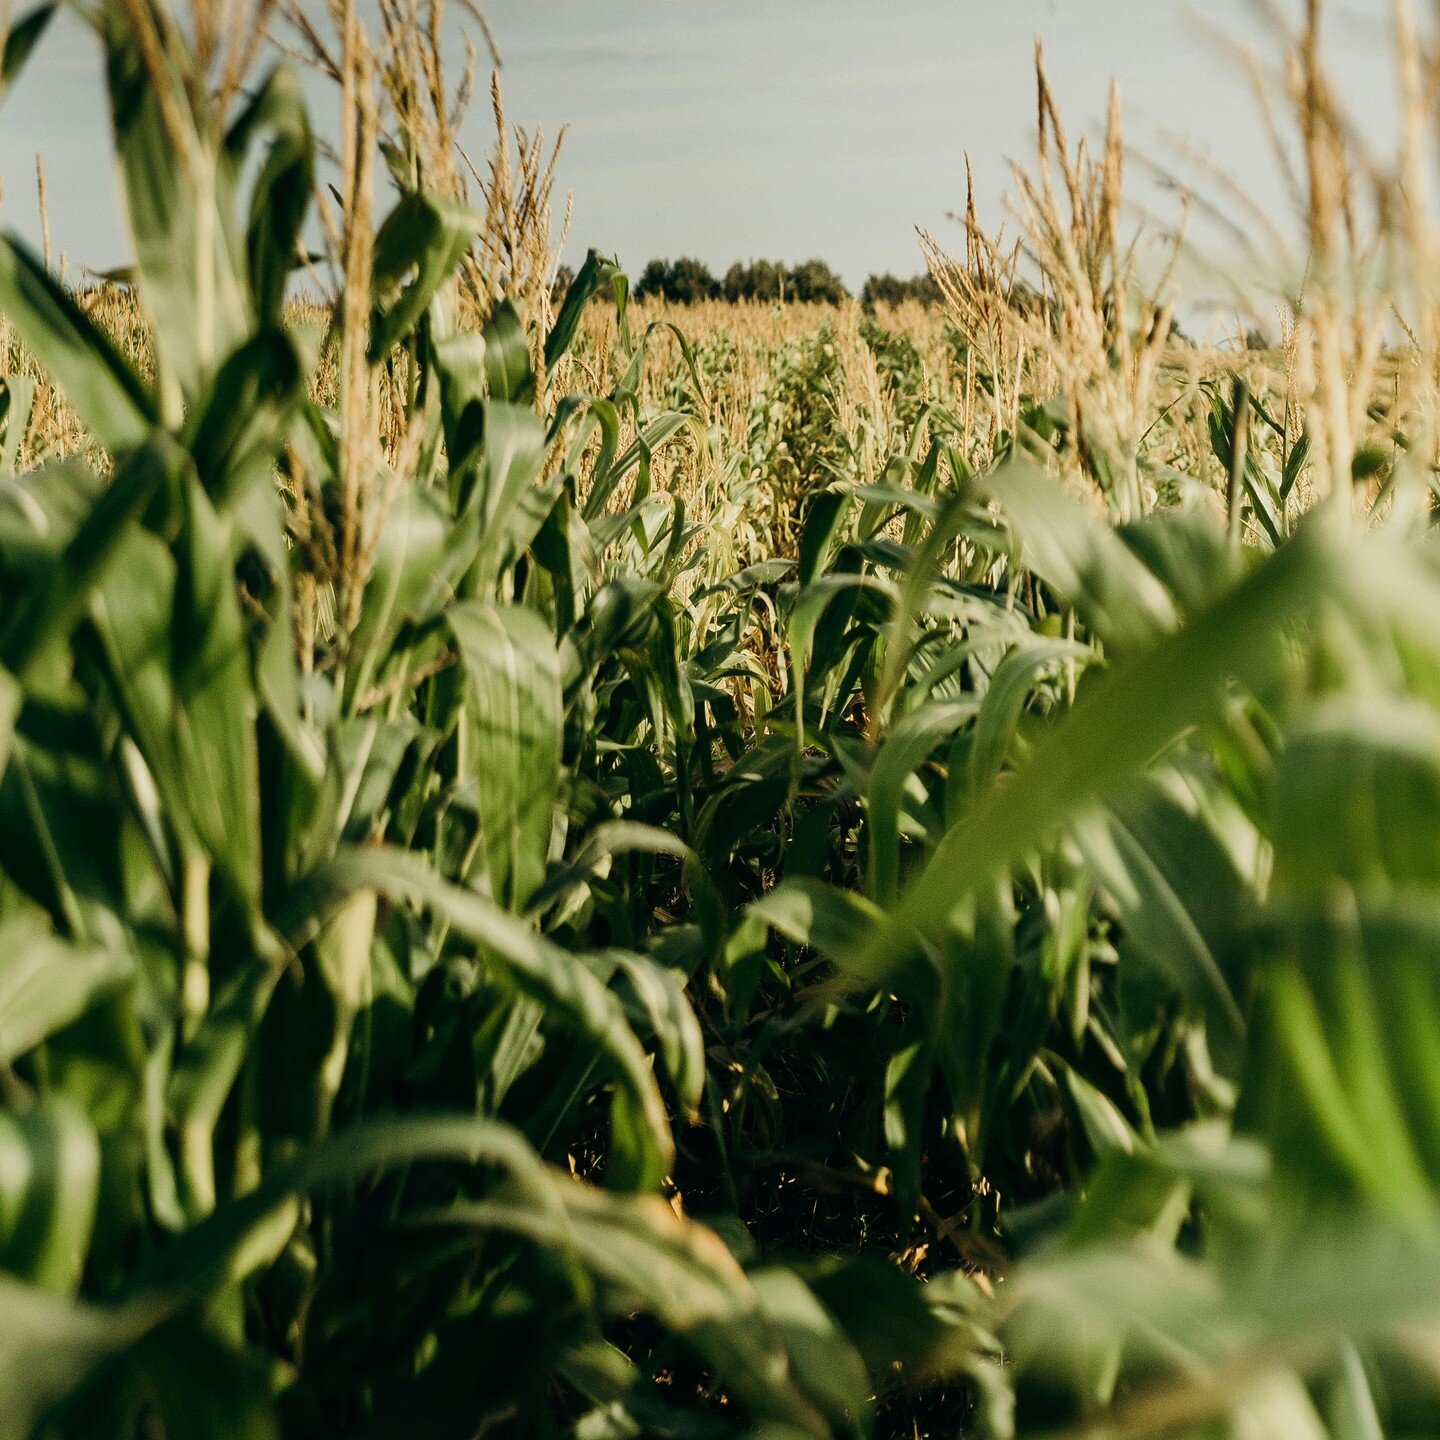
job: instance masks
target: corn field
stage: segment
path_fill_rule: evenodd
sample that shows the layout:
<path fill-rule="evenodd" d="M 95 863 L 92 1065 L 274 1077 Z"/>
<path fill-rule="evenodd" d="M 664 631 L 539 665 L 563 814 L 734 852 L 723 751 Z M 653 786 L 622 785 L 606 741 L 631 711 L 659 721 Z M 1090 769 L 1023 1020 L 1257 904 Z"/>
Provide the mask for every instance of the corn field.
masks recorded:
<path fill-rule="evenodd" d="M 1010 230 L 920 236 L 943 306 L 632 305 L 626 275 L 593 249 L 562 294 L 554 147 L 511 126 L 494 85 L 494 149 L 473 162 L 456 140 L 486 34 L 455 73 L 438 0 L 290 5 L 101 0 L 77 7 L 101 51 L 134 265 L 79 284 L 12 235 L 0 252 L 0 1440 L 524 1440 L 1141 1437 L 1344 1440 L 1440 1435 L 1440 295 L 1440 219 L 1430 199 L 1440 128 L 1440 39 L 1394 0 L 1396 155 L 1365 152 L 1325 69 L 1320 5 L 1275 34 L 1279 81 L 1265 112 L 1286 156 L 1294 216 L 1238 212 L 1281 331 L 1268 349 L 1204 348 L 1176 333 L 1187 234 L 1131 218 L 1118 98 L 1098 146 L 1068 137 L 1039 61 L 1039 152 L 1017 175 Z M 0 99 L 47 34 L 50 4 L 7 22 Z M 306 100 L 319 80 L 340 118 L 328 140 Z"/>

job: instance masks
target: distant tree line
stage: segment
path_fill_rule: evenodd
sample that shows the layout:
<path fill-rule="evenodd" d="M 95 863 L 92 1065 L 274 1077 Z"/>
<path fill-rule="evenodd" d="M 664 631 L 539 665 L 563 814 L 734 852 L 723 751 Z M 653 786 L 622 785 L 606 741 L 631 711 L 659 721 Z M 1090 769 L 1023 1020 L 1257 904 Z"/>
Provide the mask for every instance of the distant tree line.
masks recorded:
<path fill-rule="evenodd" d="M 851 292 L 830 265 L 818 258 L 791 265 L 763 259 L 736 263 L 718 278 L 703 261 L 691 256 L 672 260 L 652 259 L 643 269 L 633 290 L 637 299 L 658 298 L 675 304 L 691 304 L 708 300 L 780 302 L 838 303 L 850 298 Z M 888 273 L 869 277 L 860 293 L 861 302 L 869 308 L 877 304 L 895 305 L 910 300 L 932 305 L 940 300 L 939 290 L 928 274 L 904 279 Z"/>
<path fill-rule="evenodd" d="M 860 301 L 867 308 L 872 308 L 878 304 L 897 306 L 906 302 L 917 302 L 927 306 L 940 304 L 942 297 L 939 287 L 931 275 L 926 273 L 910 277 L 898 277 L 888 272 L 870 276 L 861 291 Z"/>

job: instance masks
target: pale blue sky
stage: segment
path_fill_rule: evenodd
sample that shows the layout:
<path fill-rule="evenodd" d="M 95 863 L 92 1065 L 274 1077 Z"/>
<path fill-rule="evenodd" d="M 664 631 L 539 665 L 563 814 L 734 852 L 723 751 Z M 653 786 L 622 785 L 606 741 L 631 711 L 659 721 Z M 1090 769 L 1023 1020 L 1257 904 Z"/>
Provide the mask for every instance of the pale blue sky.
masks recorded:
<path fill-rule="evenodd" d="M 1233 35 L 1256 35 L 1244 0 L 749 0 L 490 0 L 486 7 L 504 56 L 503 78 L 512 120 L 554 131 L 570 123 L 560 181 L 576 193 L 570 258 L 592 244 L 616 253 L 633 273 L 652 255 L 693 253 L 720 269 L 736 258 L 824 256 L 857 285 L 871 270 L 919 270 L 914 224 L 947 229 L 946 214 L 963 203 L 963 152 L 973 157 L 983 205 L 995 217 L 1008 182 L 1007 159 L 1029 155 L 1035 120 L 1030 48 L 1039 34 L 1072 132 L 1095 127 L 1103 113 L 1110 74 L 1120 79 L 1130 137 L 1151 154 L 1164 155 L 1163 130 L 1179 134 L 1260 196 L 1274 185 L 1245 86 L 1195 16 Z M 127 258 L 116 212 L 94 43 L 69 20 L 55 30 L 0 112 L 0 171 L 5 181 L 3 224 L 36 235 L 34 153 L 45 157 L 55 245 L 77 262 L 102 268 Z M 1352 0 L 1333 28 L 1337 69 L 1364 111 L 1383 114 L 1391 88 L 1382 54 L 1384 0 Z M 481 149 L 479 106 L 471 138 Z"/>

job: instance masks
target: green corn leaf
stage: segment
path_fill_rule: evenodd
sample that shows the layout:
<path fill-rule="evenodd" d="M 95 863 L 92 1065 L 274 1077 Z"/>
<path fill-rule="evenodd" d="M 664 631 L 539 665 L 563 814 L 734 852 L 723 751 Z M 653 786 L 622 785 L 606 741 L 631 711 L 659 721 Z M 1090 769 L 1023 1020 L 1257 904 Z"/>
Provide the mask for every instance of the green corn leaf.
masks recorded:
<path fill-rule="evenodd" d="M 51 1411 L 77 1389 L 91 1373 L 140 1338 L 150 1327 L 150 1321 L 136 1309 L 118 1313 L 114 1308 L 72 1302 L 63 1297 L 0 1274 L 0 1390 L 7 1396 L 7 1404 L 0 1408 L 0 1440 L 32 1440 Z"/>
<path fill-rule="evenodd" d="M 622 648 L 640 643 L 652 622 L 653 610 L 660 597 L 659 587 L 650 582 L 623 577 L 601 587 L 594 595 L 577 623 L 563 639 L 560 648 L 562 678 L 567 714 L 571 712 L 585 692 L 585 688 L 607 660 Z"/>
<path fill-rule="evenodd" d="M 483 335 L 464 331 L 448 336 L 432 336 L 434 367 L 440 383 L 441 410 L 449 469 L 449 478 L 452 500 L 462 504 L 473 481 L 474 464 L 479 457 L 484 434 L 483 403 L 487 395 L 486 367 L 489 348 Z"/>
<path fill-rule="evenodd" d="M 1233 953 L 1254 903 L 1242 865 L 1258 866 L 1259 839 L 1251 825 L 1219 797 L 1210 798 L 1202 780 L 1170 772 L 1137 783 L 1126 798 L 1077 831 L 1077 842 L 1093 876 L 1108 896 L 1121 923 L 1120 945 L 1126 990 L 1141 1014 L 1150 1006 L 1163 1007 L 1179 994 L 1193 1014 L 1205 1017 L 1208 1043 L 1227 1074 L 1235 1075 L 1246 1028 L 1239 992 L 1246 977 L 1235 972 Z"/>
<path fill-rule="evenodd" d="M 43 584 L 3 634 L 3 659 L 20 680 L 52 660 L 83 616 L 95 590 L 118 582 L 138 540 L 137 523 L 156 496 L 178 490 L 185 462 L 183 454 L 174 443 L 158 435 L 125 462 L 72 533 L 59 556 L 46 567 Z"/>
<path fill-rule="evenodd" d="M 201 482 L 215 507 L 224 513 L 242 504 L 251 486 L 266 485 L 266 498 L 273 505 L 270 493 L 279 459 L 304 396 L 305 377 L 292 338 L 281 329 L 259 331 L 223 363 L 211 389 L 186 428 L 186 441 Z"/>
<path fill-rule="evenodd" d="M 1175 607 L 1159 583 L 1109 526 L 1055 484 L 1054 480 L 1026 461 L 1012 461 L 976 485 L 979 490 L 1000 504 L 1019 543 L 1021 559 L 1067 603 L 1075 606 L 1095 635 L 1118 650 L 1142 648 L 1175 627 Z"/>
<path fill-rule="evenodd" d="M 1070 1065 L 1051 1057 L 1062 1075 L 1067 1099 L 1078 1117 L 1080 1132 L 1097 1160 L 1102 1161 L 1114 1155 L 1133 1155 L 1141 1142 L 1134 1129 L 1113 1101 L 1092 1085 Z"/>
<path fill-rule="evenodd" d="M 685 1115 L 693 1124 L 697 1119 L 706 1077 L 705 1042 L 698 1018 L 685 996 L 683 977 L 640 956 L 612 951 L 603 958 L 613 962 L 624 992 L 633 997 L 636 1009 L 658 1044 L 660 1055 Z"/>
<path fill-rule="evenodd" d="M 995 1062 L 994 1047 L 1005 1024 L 1016 963 L 1016 911 L 1011 884 L 1002 882 L 982 892 L 932 945 L 938 977 L 938 986 L 938 1002 L 930 1011 L 936 1064 L 941 1070 L 972 1166 L 982 1166 L 989 1137 L 987 1128 L 997 1091 L 1003 1090 L 1006 1074 Z M 1017 1036 L 1013 1049 L 1018 1064 L 1028 1066 L 1031 1059 L 1024 1038 Z"/>
<path fill-rule="evenodd" d="M 94 1005 L 112 996 L 134 978 L 134 965 L 129 959 L 96 946 L 79 946 L 60 939 L 30 917 L 20 916 L 0 923 L 0 1064 L 9 1066 L 52 1035 L 81 1018 Z"/>
<path fill-rule="evenodd" d="M 247 1351 L 237 1351 L 226 1337 L 186 1319 L 169 1324 L 123 1359 L 119 1368 L 122 1378 L 108 1386 L 102 1377 L 95 1396 L 83 1397 L 69 1411 L 102 1416 L 100 1423 L 114 1425 L 155 1424 L 167 1435 L 224 1435 L 227 1440 L 283 1440 L 273 1381 L 262 1359 Z"/>
<path fill-rule="evenodd" d="M 75 1294 L 88 1251 L 96 1212 L 100 1174 L 100 1150 L 94 1130 L 79 1105 L 63 1097 L 46 1096 L 23 1115 L 0 1111 L 0 1269 L 57 1294 Z"/>
<path fill-rule="evenodd" d="M 718 933 L 723 929 L 723 901 L 695 850 L 670 831 L 632 821 L 605 821 L 586 836 L 584 843 L 568 863 L 552 868 L 541 888 L 530 899 L 531 914 L 540 914 L 552 907 L 561 906 L 615 859 L 630 854 L 666 855 L 680 861 L 702 924 Z"/>
<path fill-rule="evenodd" d="M 866 785 L 868 865 L 867 877 L 870 897 L 883 908 L 894 904 L 900 881 L 902 817 L 916 770 L 946 741 L 975 715 L 974 701 L 968 699 L 954 703 L 933 702 L 906 716 L 892 728 L 878 750 Z"/>
<path fill-rule="evenodd" d="M 694 598 L 698 600 L 713 594 L 723 593 L 743 595 L 748 591 L 773 586 L 784 580 L 796 570 L 796 562 L 788 559 L 775 558 L 756 562 L 726 577 L 696 594 Z"/>
<path fill-rule="evenodd" d="M 12 375 L 0 379 L 0 479 L 15 475 L 21 449 L 33 414 L 36 391 L 36 383 L 30 376 Z"/>
<path fill-rule="evenodd" d="M 1033 691 L 1049 671 L 1066 660 L 1080 665 L 1094 656 L 1084 647 L 1067 642 L 1039 640 L 1014 648 L 996 668 L 979 707 L 967 759 L 966 776 L 970 795 L 981 795 L 996 781 L 1007 758 L 1022 716 Z"/>
<path fill-rule="evenodd" d="M 246 247 L 250 286 L 255 312 L 263 324 L 274 325 L 279 321 L 290 275 L 296 267 L 301 235 L 313 188 L 313 142 L 299 82 L 289 66 L 281 64 L 264 79 L 225 137 L 225 156 L 237 176 L 258 137 L 265 134 L 271 142 L 252 189 Z"/>
<path fill-rule="evenodd" d="M 808 692 L 817 677 L 810 674 L 817 631 L 830 606 L 841 597 L 852 598 L 857 591 L 874 591 L 886 603 L 893 606 L 899 600 L 894 587 L 881 577 L 864 573 L 838 573 L 829 575 L 802 589 L 787 620 L 786 637 L 797 720 L 797 747 L 803 747 L 804 713 Z"/>
<path fill-rule="evenodd" d="M 1248 568 L 1246 554 L 1230 545 L 1228 534 L 1220 530 L 1209 511 L 1199 508 L 1157 512 L 1120 528 L 1118 532 L 1127 547 L 1168 591 L 1180 616 L 1186 617 L 1198 613 L 1241 579 Z"/>
<path fill-rule="evenodd" d="M 795 878 L 787 879 L 749 907 L 749 913 L 796 944 L 815 949 L 846 972 L 868 982 L 882 984 L 893 980 L 898 972 L 888 964 L 877 970 L 867 969 L 868 947 L 883 918 L 883 912 L 868 899 L 814 880 Z"/>
<path fill-rule="evenodd" d="M 1298 438 L 1286 457 L 1279 494 L 1282 504 L 1287 502 L 1309 459 L 1310 442 L 1308 431 L 1304 431 Z"/>
<path fill-rule="evenodd" d="M 5 776 L 15 739 L 15 727 L 23 702 L 23 691 L 20 683 L 10 671 L 0 666 L 0 780 Z"/>
<path fill-rule="evenodd" d="M 448 283 L 473 240 L 482 219 L 466 207 L 428 193 L 412 192 L 402 195 L 375 236 L 372 272 L 372 296 L 375 305 L 369 350 L 370 363 L 376 364 L 409 335 L 443 288 Z"/>
<path fill-rule="evenodd" d="M 769 1268 L 749 1276 L 767 1320 L 773 1326 L 790 1357 L 797 1382 L 838 1428 L 853 1431 L 864 1428 L 873 1386 L 863 1359 L 834 1316 L 797 1274 L 787 1269 Z"/>
<path fill-rule="evenodd" d="M 1107 1399 L 1089 1409 L 1089 1420 L 1112 1434 L 1139 1437 L 1157 1432 L 1147 1420 L 1163 1405 L 1167 1428 L 1183 1426 L 1192 1431 L 1252 1406 L 1273 1377 L 1298 1356 L 1310 1371 L 1322 1370 L 1346 1340 L 1361 1346 L 1392 1336 L 1407 1325 L 1431 1327 L 1438 1316 L 1434 1287 L 1440 1250 L 1433 1227 L 1418 1235 L 1360 1221 L 1339 1219 L 1315 1226 L 1303 1240 L 1280 1249 L 1250 1248 L 1211 1268 L 1145 1239 L 1036 1258 L 1008 1279 L 1001 1311 L 1008 1356 L 1019 1373 L 1042 1376 L 1047 1384 L 1067 1387 L 1096 1357 L 1124 1344 L 1142 1364 L 1142 1372 L 1111 1405 Z M 1290 1413 L 1258 1421 L 1264 1434 L 1323 1434 L 1295 1427 Z M 1365 1268 L 1352 1274 L 1334 1256 L 1343 1254 Z"/>
<path fill-rule="evenodd" d="M 799 577 L 802 585 L 809 585 L 821 576 L 832 551 L 847 511 L 850 507 L 852 492 L 833 486 L 817 493 L 808 504 L 799 547 Z"/>
<path fill-rule="evenodd" d="M 1276 779 L 1276 892 L 1289 899 L 1320 899 L 1339 881 L 1361 896 L 1390 892 L 1391 888 L 1440 884 L 1440 838 L 1428 821 L 1440 799 L 1440 718 L 1420 700 L 1341 696 L 1318 704 L 1287 738 Z"/>
<path fill-rule="evenodd" d="M 897 1213 L 906 1218 L 915 1215 L 923 1185 L 923 1147 L 925 1139 L 925 1117 L 935 1069 L 935 1048 L 932 1034 L 923 1014 L 907 1018 L 902 1034 L 897 1038 L 885 1068 L 881 1110 L 883 1133 L 887 1148 Z"/>
<path fill-rule="evenodd" d="M 437 1162 L 500 1167 L 527 1196 L 536 1215 L 553 1206 L 554 1182 L 519 1134 L 508 1127 L 472 1118 L 414 1114 L 401 1119 L 371 1121 L 325 1141 L 270 1176 L 253 1192 L 224 1206 L 139 1265 L 121 1297 L 104 1307 L 66 1303 L 37 1289 L 0 1278 L 0 1379 L 12 1401 L 0 1417 L 2 1440 L 29 1440 L 39 1419 L 77 1391 L 98 1366 L 122 1354 L 169 1321 L 185 1314 L 273 1260 L 295 1229 L 300 1198 L 350 1187 L 388 1169 Z"/>
<path fill-rule="evenodd" d="M 1275 933 L 1283 942 L 1257 979 L 1257 1015 L 1241 1116 L 1274 1147 L 1279 1175 L 1297 1208 L 1335 1196 L 1419 1220 L 1432 1214 L 1440 1181 L 1440 1095 L 1433 1068 L 1439 1051 L 1430 913 L 1440 875 L 1440 854 L 1429 840 L 1432 797 L 1440 780 L 1440 730 L 1430 709 L 1417 703 L 1340 698 L 1324 701 L 1291 733 L 1275 777 Z"/>
<path fill-rule="evenodd" d="M 446 883 L 419 857 L 392 850 L 342 847 L 333 860 L 316 872 L 290 899 L 286 924 L 292 934 L 309 929 L 346 896 L 368 888 L 428 908 L 476 946 L 524 994 L 539 1001 L 608 1058 L 619 1082 L 615 1165 L 638 1188 L 657 1187 L 666 1175 L 674 1151 L 669 1121 L 646 1054 L 626 1022 L 621 1005 L 580 960 L 478 894 Z"/>
<path fill-rule="evenodd" d="M 1284 670 L 1288 630 L 1312 617 L 1355 583 L 1355 573 L 1313 522 L 1232 592 L 1175 635 L 1159 642 L 1094 685 L 1062 724 L 1034 749 L 1026 766 L 1005 785 L 989 794 L 948 834 L 901 904 L 900 918 L 930 934 L 941 927 L 952 910 L 982 882 L 1001 875 L 1086 806 L 1123 790 L 1132 776 L 1189 727 L 1222 714 L 1227 684 L 1267 685 Z"/>
<path fill-rule="evenodd" d="M 534 377 L 531 364 L 529 343 L 522 320 L 513 303 L 507 297 L 497 305 L 484 329 L 484 370 L 489 396 L 493 400 L 525 406 L 534 396 Z"/>
<path fill-rule="evenodd" d="M 651 421 L 638 436 L 603 469 L 597 465 L 585 507 L 586 518 L 592 522 L 602 513 L 619 485 L 631 471 L 645 469 L 655 451 L 685 428 L 694 428 L 693 418 L 685 412 L 671 411 L 661 414 Z M 643 497 L 637 484 L 636 501 Z"/>
<path fill-rule="evenodd" d="M 585 498 L 581 513 L 588 522 L 603 513 L 608 497 L 608 489 L 601 485 L 606 498 L 596 503 L 593 492 L 594 480 L 611 475 L 619 445 L 621 422 L 621 415 L 617 404 L 608 399 L 592 398 L 585 401 L 581 422 L 577 426 L 577 436 L 566 458 L 566 468 L 573 473 L 579 473 L 586 447 L 598 429 L 600 441 L 592 469 L 592 493 Z"/>
<path fill-rule="evenodd" d="M 255 1039 L 280 977 L 280 965 L 254 958 L 233 975 L 212 1000 L 197 1030 L 176 1056 L 166 1094 L 167 1111 L 188 1152 L 200 1144 L 208 1151 L 225 1105 L 254 1046 Z M 192 1188 L 191 1205 L 202 1212 L 213 1208 L 213 1177 L 191 1173 L 187 1178 Z"/>
<path fill-rule="evenodd" d="M 130 364 L 69 295 L 46 272 L 42 263 L 15 236 L 0 237 L 0 308 L 68 398 L 86 427 L 106 449 L 121 454 L 142 444 L 159 418 L 155 401 Z"/>
<path fill-rule="evenodd" d="M 656 1197 L 609 1196 L 574 1186 L 558 1191 L 559 1214 L 499 1198 L 471 1206 L 459 1206 L 433 1216 L 433 1224 L 509 1231 L 562 1254 L 567 1253 L 595 1279 L 605 1305 L 618 1314 L 637 1309 L 651 1314 L 709 1364 L 722 1384 L 754 1415 L 789 1422 L 805 1434 L 823 1436 L 831 1432 L 812 1402 L 802 1394 L 781 1331 L 767 1313 L 764 1301 L 717 1237 L 705 1228 L 680 1217 Z M 849 1369 L 850 1383 L 842 1386 L 847 1401 L 858 1391 L 852 1346 L 832 1330 L 835 1346 L 830 1355 Z M 816 1348 L 806 1353 L 807 1370 L 821 1360 Z"/>
<path fill-rule="evenodd" d="M 171 623 L 175 711 L 170 718 L 176 753 L 198 832 L 210 853 L 241 895 L 253 903 L 259 900 L 260 868 L 258 761 L 254 725 L 258 707 L 251 681 L 244 623 L 239 609 L 229 534 L 199 484 L 186 486 L 187 513 Z"/>
<path fill-rule="evenodd" d="M 251 484 L 236 494 L 232 514 L 238 562 L 246 571 L 246 589 L 253 604 L 252 648 L 255 691 L 267 717 L 274 724 L 300 774 L 313 783 L 320 778 L 325 750 L 317 726 L 303 714 L 298 659 L 294 642 L 294 593 L 291 581 L 291 560 L 282 511 L 276 504 L 273 484 Z"/>
<path fill-rule="evenodd" d="M 592 249 L 588 253 L 585 261 L 568 288 L 545 345 L 545 361 L 547 372 L 553 370 L 568 351 L 578 330 L 586 307 L 594 296 L 608 286 L 613 287 L 613 281 L 620 272 L 615 261 Z"/>
<path fill-rule="evenodd" d="M 1338 1371 L 1325 1390 L 1324 1402 L 1329 1440 L 1383 1440 L 1385 1432 L 1377 1412 L 1375 1397 L 1360 1357 L 1353 1344 L 1346 1344 L 1343 1349 Z"/>
<path fill-rule="evenodd" d="M 23 578 L 25 584 L 44 583 L 52 567 L 96 505 L 107 483 L 79 459 L 61 460 L 22 475 L 0 477 L 0 562 L 10 580 Z"/>
<path fill-rule="evenodd" d="M 283 1246 L 296 1220 L 295 1202 L 301 1197 L 351 1185 L 387 1169 L 437 1161 L 498 1165 L 523 1185 L 528 1196 L 543 1210 L 550 1188 L 545 1169 L 518 1131 L 497 1123 L 466 1116 L 419 1115 L 372 1120 L 330 1137 L 265 1179 L 255 1191 L 225 1205 L 141 1266 L 129 1286 L 126 1302 L 159 1320 L 252 1273 Z"/>
<path fill-rule="evenodd" d="M 135 249 L 139 297 L 152 322 L 161 397 L 170 423 L 178 424 L 182 407 L 205 393 L 222 361 L 246 340 L 250 319 L 238 244 L 232 232 L 230 173 L 199 135 L 206 120 L 192 110 L 204 93 L 188 72 L 188 59 L 178 44 L 165 46 L 158 76 L 147 62 L 147 45 L 121 6 L 105 6 L 96 13 L 106 53 L 111 112 L 125 208 Z"/>
<path fill-rule="evenodd" d="M 401 624 L 426 618 L 444 592 L 436 588 L 436 576 L 442 573 L 453 524 L 441 492 L 415 485 L 404 485 L 386 511 L 374 548 L 374 557 L 354 634 L 358 643 L 387 639 Z"/>
<path fill-rule="evenodd" d="M 458 562 L 469 567 L 460 591 L 467 596 L 482 595 L 523 552 L 540 528 L 556 492 L 538 486 L 545 453 L 544 425 L 531 409 L 505 402 L 485 401 L 482 408 L 484 420 L 484 449 L 474 492 L 451 536 L 451 564 Z"/>
<path fill-rule="evenodd" d="M 497 607 L 477 601 L 450 607 L 445 616 L 469 681 L 473 736 L 467 735 L 465 778 L 475 780 L 485 867 L 492 896 L 508 909 L 522 911 L 545 878 L 562 770 L 563 704 L 558 653 L 548 628 L 535 613 L 518 607 Z"/>
<path fill-rule="evenodd" d="M 58 4 L 44 4 L 34 9 L 10 26 L 0 53 L 0 101 L 18 79 L 31 54 L 43 37 L 58 8 Z"/>
<path fill-rule="evenodd" d="M 174 823 L 213 860 L 240 898 L 253 903 L 259 891 L 259 805 L 255 724 L 258 702 L 250 682 L 249 657 L 225 529 L 197 482 L 191 477 L 184 486 L 186 524 L 178 563 L 153 536 L 134 534 L 92 599 L 91 616 L 107 655 L 111 678 L 131 732 Z"/>

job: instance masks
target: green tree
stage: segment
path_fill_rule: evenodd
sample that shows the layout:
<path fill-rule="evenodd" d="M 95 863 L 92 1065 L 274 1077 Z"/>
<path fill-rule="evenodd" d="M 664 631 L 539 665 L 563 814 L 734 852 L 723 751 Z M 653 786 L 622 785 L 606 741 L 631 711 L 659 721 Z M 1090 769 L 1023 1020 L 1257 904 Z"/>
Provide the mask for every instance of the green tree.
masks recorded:
<path fill-rule="evenodd" d="M 790 270 L 786 290 L 787 297 L 798 301 L 821 303 L 840 303 L 849 298 L 850 293 L 837 273 L 825 262 L 817 258 L 802 262 Z"/>
<path fill-rule="evenodd" d="M 574 280 L 576 274 L 572 266 L 562 264 L 557 267 L 551 286 L 551 300 L 558 304 L 564 297 Z"/>
<path fill-rule="evenodd" d="M 937 305 L 941 299 L 939 287 L 931 275 L 926 273 L 906 278 L 899 277 L 890 272 L 870 275 L 861 291 L 860 299 L 863 306 L 870 310 L 879 304 L 897 306 L 908 301 L 915 301 L 925 305 Z"/>
<path fill-rule="evenodd" d="M 784 300 L 787 289 L 787 271 L 781 263 L 766 260 L 746 262 L 738 262 L 730 267 L 724 278 L 723 289 L 725 298 L 733 303 L 744 300 L 771 302 Z"/>
<path fill-rule="evenodd" d="M 636 299 L 661 298 L 671 303 L 690 304 L 720 297 L 721 286 L 705 263 L 693 257 L 682 257 L 672 261 L 653 259 L 646 266 L 635 289 Z"/>

